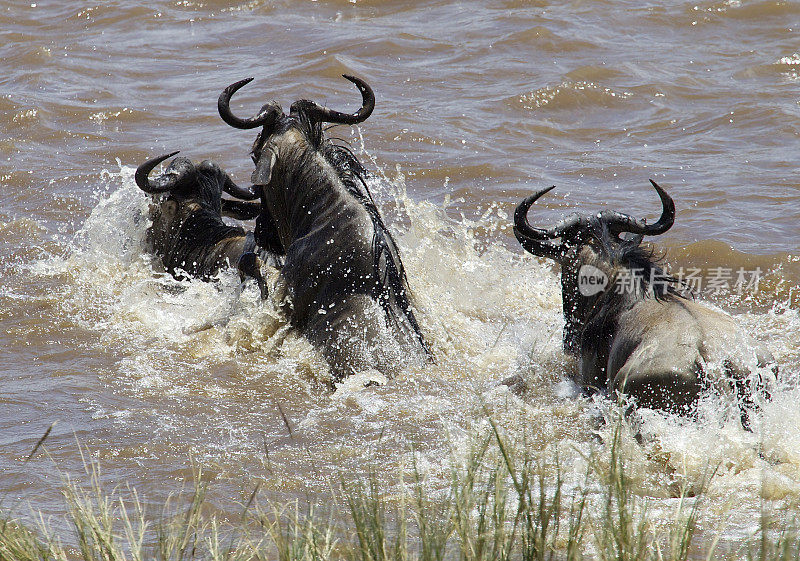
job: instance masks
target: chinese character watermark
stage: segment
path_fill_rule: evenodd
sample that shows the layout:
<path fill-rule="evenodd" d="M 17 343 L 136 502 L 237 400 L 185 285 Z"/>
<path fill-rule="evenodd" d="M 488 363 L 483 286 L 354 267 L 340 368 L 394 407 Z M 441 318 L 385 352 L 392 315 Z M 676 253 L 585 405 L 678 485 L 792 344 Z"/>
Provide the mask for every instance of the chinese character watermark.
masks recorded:
<path fill-rule="evenodd" d="M 694 267 L 680 267 L 676 272 L 668 272 L 651 269 L 648 276 L 643 270 L 635 269 L 624 269 L 616 275 L 615 291 L 620 294 L 629 293 L 638 293 L 644 288 L 657 293 L 664 293 L 670 285 L 694 294 L 705 294 L 717 296 L 729 293 L 741 294 L 757 291 L 763 272 L 760 267 L 748 270 L 743 267 L 734 270 L 733 268 L 717 266 L 705 269 Z"/>

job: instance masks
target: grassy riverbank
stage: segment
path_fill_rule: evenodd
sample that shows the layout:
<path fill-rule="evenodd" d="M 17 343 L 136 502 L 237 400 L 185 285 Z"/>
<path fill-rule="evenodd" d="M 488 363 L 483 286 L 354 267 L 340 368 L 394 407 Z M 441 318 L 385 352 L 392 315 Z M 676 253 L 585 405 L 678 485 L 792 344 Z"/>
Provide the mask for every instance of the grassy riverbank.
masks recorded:
<path fill-rule="evenodd" d="M 40 515 L 38 524 L 24 524 L 0 506 L 0 560 L 106 561 L 249 560 L 437 561 L 530 560 L 564 559 L 635 560 L 737 559 L 776 560 L 800 559 L 800 543 L 796 513 L 770 514 L 763 508 L 757 531 L 738 540 L 724 539 L 702 524 L 703 490 L 713 478 L 713 472 L 699 489 L 677 491 L 669 517 L 651 516 L 654 500 L 634 491 L 620 444 L 627 429 L 621 422 L 604 445 L 606 455 L 588 459 L 584 483 L 567 483 L 557 456 L 542 460 L 523 442 L 510 443 L 495 424 L 459 461 L 453 461 L 447 486 L 432 491 L 414 464 L 390 491 L 383 489 L 376 470 L 361 482 L 341 481 L 332 487 L 330 499 L 323 507 L 300 504 L 272 504 L 255 488 L 241 508 L 241 516 L 234 520 L 217 518 L 207 500 L 208 484 L 198 472 L 192 491 L 173 496 L 156 516 L 146 512 L 134 489 L 103 490 L 95 463 L 88 462 L 83 481 L 64 480 L 63 492 L 70 531 L 58 536 Z"/>

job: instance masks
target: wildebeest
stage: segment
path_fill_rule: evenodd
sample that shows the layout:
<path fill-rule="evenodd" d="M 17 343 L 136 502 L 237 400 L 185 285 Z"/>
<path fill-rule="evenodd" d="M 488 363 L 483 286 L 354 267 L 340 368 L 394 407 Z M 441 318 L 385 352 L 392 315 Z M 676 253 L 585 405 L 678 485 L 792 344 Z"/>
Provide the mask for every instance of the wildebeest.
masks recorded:
<path fill-rule="evenodd" d="M 313 101 L 300 100 L 293 103 L 287 116 L 276 101 L 265 104 L 254 118 L 245 119 L 234 116 L 229 106 L 232 95 L 253 78 L 245 79 L 228 86 L 219 97 L 218 107 L 221 118 L 232 127 L 243 129 L 262 127 L 252 147 L 252 159 L 256 165 L 251 181 L 260 188 L 261 212 L 256 222 L 255 237 L 260 247 L 286 255 L 274 295 L 283 303 L 291 322 L 325 355 L 335 383 L 352 373 L 374 367 L 386 374 L 393 375 L 410 356 L 430 357 L 429 351 L 412 310 L 409 287 L 397 247 L 382 219 L 367 186 L 366 171 L 349 148 L 332 142 L 324 137 L 321 123 L 356 124 L 366 120 L 374 109 L 375 97 L 370 87 L 361 79 L 345 75 L 362 93 L 362 107 L 352 115 L 321 107 Z"/>
<path fill-rule="evenodd" d="M 561 267 L 561 281 L 564 319 L 563 343 L 565 352 L 578 358 L 576 383 L 586 390 L 595 389 L 632 396 L 638 405 L 672 412 L 689 413 L 704 390 L 710 387 L 722 392 L 735 391 L 745 406 L 750 404 L 755 386 L 762 390 L 759 374 L 767 374 L 764 368 L 769 366 L 777 372 L 772 356 L 739 328 L 732 316 L 692 300 L 676 278 L 667 275 L 652 252 L 641 246 L 643 237 L 663 234 L 674 224 L 675 203 L 662 188 L 650 180 L 662 202 L 662 215 L 653 225 L 619 212 L 606 210 L 592 215 L 573 213 L 549 229 L 532 227 L 526 218 L 531 205 L 553 187 L 542 190 L 524 199 L 517 207 L 514 218 L 514 233 L 524 249 L 535 255 L 555 260 Z M 747 426 L 746 410 L 742 409 L 742 421 Z"/>
<path fill-rule="evenodd" d="M 174 152 L 145 161 L 136 169 L 135 180 L 140 189 L 152 195 L 165 194 L 151 209 L 152 224 L 149 235 L 154 254 L 158 256 L 167 272 L 177 278 L 188 275 L 206 280 L 212 277 L 225 265 L 239 266 L 243 254 L 248 254 L 239 269 L 253 275 L 259 269 L 252 266 L 250 254 L 255 248 L 255 238 L 241 227 L 224 224 L 222 214 L 242 219 L 256 218 L 242 202 L 222 199 L 223 192 L 240 199 L 249 201 L 258 198 L 259 194 L 253 187 L 243 188 L 235 184 L 227 173 L 216 164 L 206 160 L 197 165 L 187 158 L 181 157 L 175 158 L 163 173 L 154 178 L 148 176 L 157 165 L 179 152 Z M 263 293 L 267 289 L 263 277 L 259 274 L 256 279 Z"/>

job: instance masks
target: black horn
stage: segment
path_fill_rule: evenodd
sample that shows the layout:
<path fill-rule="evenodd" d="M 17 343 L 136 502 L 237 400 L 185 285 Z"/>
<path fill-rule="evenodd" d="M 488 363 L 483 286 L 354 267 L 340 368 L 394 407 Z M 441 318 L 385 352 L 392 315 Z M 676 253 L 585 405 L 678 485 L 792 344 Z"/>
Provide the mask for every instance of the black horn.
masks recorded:
<path fill-rule="evenodd" d="M 188 159 L 188 165 L 177 166 L 182 169 L 171 170 L 154 179 L 150 179 L 149 175 L 155 167 L 165 160 L 179 153 L 179 150 L 175 152 L 153 158 L 145 162 L 138 167 L 135 173 L 135 180 L 140 189 L 150 194 L 156 194 L 165 192 L 174 188 L 194 167 Z"/>
<path fill-rule="evenodd" d="M 223 191 L 236 198 L 247 201 L 251 201 L 260 197 L 260 192 L 256 187 L 252 185 L 246 188 L 238 185 L 225 173 L 225 182 L 223 186 Z"/>
<path fill-rule="evenodd" d="M 636 219 L 626 214 L 615 212 L 605 212 L 601 213 L 601 219 L 607 221 L 611 230 L 618 235 L 624 232 L 628 232 L 639 235 L 655 236 L 664 233 L 670 229 L 674 223 L 675 215 L 675 207 L 674 202 L 670 196 L 655 182 L 651 179 L 651 183 L 659 195 L 662 205 L 662 215 L 656 223 L 648 225 L 644 219 Z"/>
<path fill-rule="evenodd" d="M 529 209 L 538 198 L 556 187 L 551 186 L 525 198 L 516 208 L 514 216 L 514 232 L 515 236 L 525 250 L 534 255 L 559 260 L 563 257 L 563 249 L 560 244 L 557 245 L 547 240 L 561 236 L 553 231 L 532 227 L 528 221 L 527 216 Z"/>
<path fill-rule="evenodd" d="M 516 208 L 514 215 L 515 230 L 517 230 L 526 237 L 530 239 L 540 240 L 549 239 L 556 236 L 549 236 L 547 230 L 532 227 L 528 221 L 527 215 L 531 206 L 543 195 L 555 188 L 555 185 L 539 191 L 525 198 Z"/>
<path fill-rule="evenodd" d="M 339 124 L 357 124 L 362 122 L 368 118 L 374 110 L 375 102 L 375 96 L 370 86 L 364 81 L 357 77 L 350 75 L 343 75 L 344 78 L 354 83 L 358 88 L 362 95 L 362 107 L 354 113 L 350 114 L 344 113 L 320 106 L 314 102 L 305 100 L 295 102 L 292 107 L 293 111 L 301 107 L 313 118 L 318 121 Z"/>
<path fill-rule="evenodd" d="M 218 111 L 220 116 L 226 123 L 235 128 L 242 129 L 253 129 L 267 124 L 276 118 L 275 112 L 276 110 L 275 104 L 270 104 L 264 105 L 255 117 L 248 119 L 239 118 L 233 114 L 230 108 L 230 102 L 232 95 L 242 87 L 252 81 L 255 78 L 250 77 L 234 83 L 226 87 L 220 95 L 218 99 Z"/>
<path fill-rule="evenodd" d="M 531 226 L 527 219 L 527 214 L 530 208 L 536 200 L 546 193 L 555 188 L 555 186 L 551 186 L 525 198 L 518 206 L 515 211 L 514 221 L 515 227 L 526 237 L 532 240 L 545 240 L 563 237 L 573 233 L 577 229 L 586 225 L 586 219 L 578 214 L 574 213 L 568 216 L 551 228 L 547 229 L 537 228 Z"/>
<path fill-rule="evenodd" d="M 538 240 L 527 237 L 515 226 L 513 230 L 516 238 L 525 250 L 532 254 L 537 256 L 550 258 L 559 261 L 563 256 L 563 249 L 560 244 L 558 245 L 546 240 Z"/>

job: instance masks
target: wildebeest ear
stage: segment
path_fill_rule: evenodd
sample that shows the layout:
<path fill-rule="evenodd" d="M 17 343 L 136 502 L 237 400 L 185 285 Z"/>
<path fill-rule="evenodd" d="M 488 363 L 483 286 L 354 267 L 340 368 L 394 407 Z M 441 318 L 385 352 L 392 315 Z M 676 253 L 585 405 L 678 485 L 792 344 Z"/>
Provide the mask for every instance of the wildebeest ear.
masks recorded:
<path fill-rule="evenodd" d="M 256 165 L 256 168 L 251 177 L 251 182 L 255 185 L 267 185 L 270 181 L 273 167 L 277 159 L 275 154 L 272 150 L 266 149 L 261 155 Z"/>

